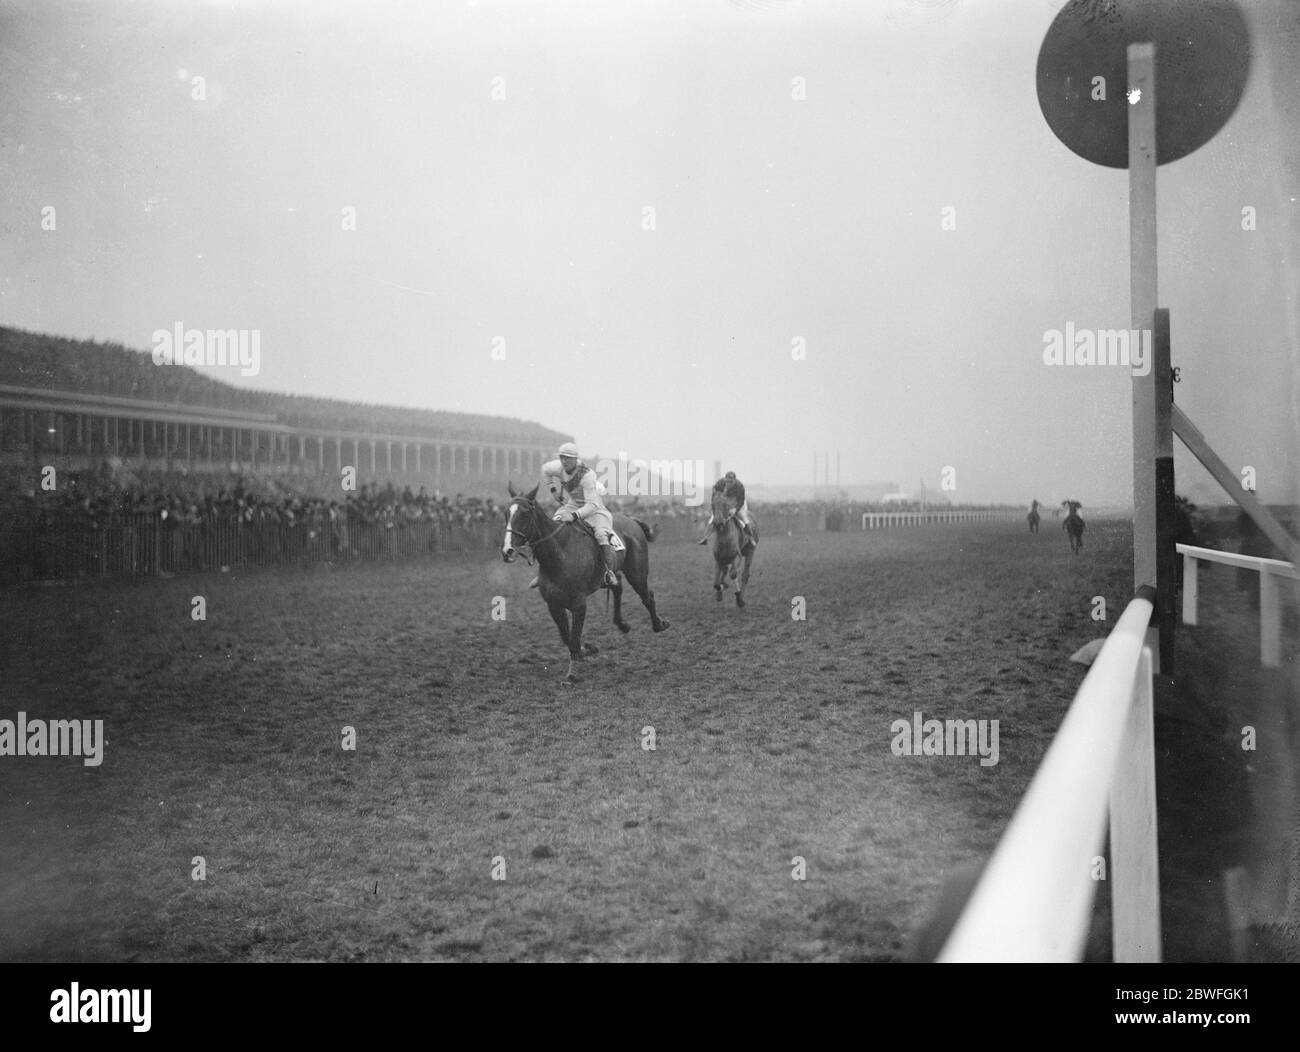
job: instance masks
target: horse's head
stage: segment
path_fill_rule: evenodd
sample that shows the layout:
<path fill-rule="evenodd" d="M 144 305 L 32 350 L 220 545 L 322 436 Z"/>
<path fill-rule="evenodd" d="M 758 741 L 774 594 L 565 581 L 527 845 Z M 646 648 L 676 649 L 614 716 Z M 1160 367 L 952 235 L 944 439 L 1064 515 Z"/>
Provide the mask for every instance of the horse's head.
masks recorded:
<path fill-rule="evenodd" d="M 712 495 L 711 502 L 711 508 L 713 520 L 713 530 L 719 533 L 727 529 L 737 510 L 732 503 L 719 492 L 715 491 Z"/>
<path fill-rule="evenodd" d="M 507 563 L 513 562 L 517 546 L 530 546 L 538 537 L 541 531 L 538 524 L 539 513 L 535 502 L 538 489 L 536 485 L 526 494 L 516 492 L 512 483 L 508 483 L 508 490 L 511 499 L 507 509 L 505 532 L 502 548 L 503 561 Z"/>

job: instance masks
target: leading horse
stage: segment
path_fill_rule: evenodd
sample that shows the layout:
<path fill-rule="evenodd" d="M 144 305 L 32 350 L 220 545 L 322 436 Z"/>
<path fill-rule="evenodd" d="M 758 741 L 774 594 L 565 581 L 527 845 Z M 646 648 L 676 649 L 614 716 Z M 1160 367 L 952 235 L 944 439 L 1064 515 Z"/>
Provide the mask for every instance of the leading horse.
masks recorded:
<path fill-rule="evenodd" d="M 509 484 L 510 501 L 502 550 L 503 562 L 513 562 L 518 547 L 530 548 L 539 566 L 538 587 L 570 655 L 565 681 L 577 680 L 574 664 L 597 652 L 593 645 L 581 643 L 588 597 L 601 588 L 605 565 L 596 539 L 578 523 L 555 523 L 536 504 L 537 485 L 524 495 Z M 611 589 L 614 601 L 613 622 L 624 635 L 631 627 L 621 618 L 622 578 L 626 578 L 649 612 L 654 632 L 663 632 L 671 623 L 658 615 L 653 591 L 649 588 L 649 545 L 656 533 L 640 521 L 621 513 L 613 515 L 613 528 L 626 549 L 619 557 L 619 585 Z"/>
<path fill-rule="evenodd" d="M 1077 511 L 1083 506 L 1080 502 L 1068 499 L 1062 502 L 1062 507 L 1068 508 L 1068 514 L 1063 523 L 1063 528 L 1067 533 L 1073 554 L 1077 555 L 1083 546 L 1084 521 Z"/>
<path fill-rule="evenodd" d="M 744 569 L 740 569 L 735 598 L 737 607 L 745 607 L 744 591 L 747 584 L 758 538 L 758 527 L 751 517 L 752 540 L 745 537 L 743 524 L 736 518 L 737 509 L 721 493 L 715 492 L 712 499 L 713 523 L 711 529 L 710 546 L 715 562 L 714 592 L 716 600 L 720 602 L 728 574 L 732 581 L 737 579 L 742 557 Z"/>

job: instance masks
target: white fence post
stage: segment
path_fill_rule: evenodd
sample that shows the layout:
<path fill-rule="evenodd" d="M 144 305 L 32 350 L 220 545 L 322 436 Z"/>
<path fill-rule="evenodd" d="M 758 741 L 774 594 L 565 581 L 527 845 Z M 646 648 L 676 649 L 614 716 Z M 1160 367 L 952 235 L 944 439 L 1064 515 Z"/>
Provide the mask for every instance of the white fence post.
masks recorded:
<path fill-rule="evenodd" d="M 1281 626 L 1280 593 L 1277 576 L 1265 569 L 1259 575 L 1260 627 L 1261 664 L 1265 667 L 1278 668 L 1281 664 L 1280 630 Z"/>
<path fill-rule="evenodd" d="M 1102 849 L 1109 807 L 1154 806 L 1153 758 L 1149 730 L 1151 658 L 1143 643 L 1154 605 L 1150 598 L 1138 597 L 1130 601 L 1087 674 L 1026 793 L 937 960 L 941 962 L 1005 961 L 1016 962 L 1078 961 L 1083 954 L 1096 888 L 1092 860 Z M 1158 913 L 1157 861 L 1153 850 L 1154 814 L 1121 818 L 1114 844 L 1114 869 L 1126 885 L 1117 902 L 1116 924 L 1127 925 L 1134 911 L 1148 914 L 1137 928 L 1116 936 L 1115 955 L 1137 954 L 1144 960 L 1159 960 L 1158 929 L 1153 937 L 1149 919 Z M 1116 776 L 1123 780 L 1122 789 L 1111 790 Z M 1134 715 L 1135 704 L 1147 711 Z"/>
<path fill-rule="evenodd" d="M 1182 592 L 1182 621 L 1184 625 L 1196 626 L 1198 622 L 1198 561 L 1195 556 L 1188 552 L 1183 552 L 1184 570 Z"/>
<path fill-rule="evenodd" d="M 1110 823 L 1113 959 L 1115 963 L 1155 963 L 1161 960 L 1161 932 L 1159 902 L 1153 708 L 1152 651 L 1145 646 L 1140 656 L 1124 736 L 1110 791 Z"/>
<path fill-rule="evenodd" d="M 1281 667 L 1281 598 L 1280 579 L 1300 580 L 1300 572 L 1289 562 L 1178 544 L 1175 549 L 1183 554 L 1185 562 L 1183 612 L 1183 623 L 1195 625 L 1197 615 L 1197 581 L 1194 568 L 1198 561 L 1212 562 L 1252 570 L 1259 574 L 1260 628 L 1260 645 L 1261 663 L 1266 667 Z"/>

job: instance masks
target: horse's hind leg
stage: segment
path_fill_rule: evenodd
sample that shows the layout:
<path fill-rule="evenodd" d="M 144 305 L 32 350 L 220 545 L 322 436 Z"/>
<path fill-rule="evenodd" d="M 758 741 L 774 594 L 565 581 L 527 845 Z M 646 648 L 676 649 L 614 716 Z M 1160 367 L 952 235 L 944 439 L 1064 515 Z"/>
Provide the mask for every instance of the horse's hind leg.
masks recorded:
<path fill-rule="evenodd" d="M 622 616 L 621 605 L 623 590 L 622 581 L 616 587 L 610 590 L 613 594 L 613 622 L 622 634 L 627 634 L 630 630 L 630 626 L 624 620 Z"/>
<path fill-rule="evenodd" d="M 654 593 L 649 586 L 648 575 L 628 576 L 628 580 L 650 614 L 653 631 L 658 633 L 671 627 L 669 620 L 658 615 L 656 608 Z"/>

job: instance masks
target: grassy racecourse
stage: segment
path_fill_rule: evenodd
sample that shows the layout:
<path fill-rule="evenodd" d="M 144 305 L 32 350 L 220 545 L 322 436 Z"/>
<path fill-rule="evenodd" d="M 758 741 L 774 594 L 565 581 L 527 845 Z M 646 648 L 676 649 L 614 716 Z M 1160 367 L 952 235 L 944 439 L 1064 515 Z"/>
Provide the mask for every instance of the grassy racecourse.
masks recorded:
<path fill-rule="evenodd" d="M 564 652 L 525 567 L 481 556 L 445 561 L 3 591 L 3 717 L 105 719 L 104 763 L 92 769 L 75 758 L 0 758 L 0 960 L 897 960 L 953 867 L 981 859 L 995 844 L 1085 673 L 1067 655 L 1114 624 L 1129 594 L 1129 525 L 1090 520 L 1085 553 L 1076 559 L 1050 517 L 1037 537 L 1014 525 L 971 525 L 883 532 L 763 538 L 744 610 L 713 602 L 709 553 L 685 542 L 652 545 L 652 583 L 672 629 L 657 637 L 629 588 L 629 637 L 615 631 L 596 596 L 586 638 L 601 648 L 576 687 L 560 686 Z M 978 756 L 894 756 L 890 724 L 919 710 L 926 717 L 999 721 L 999 763 L 981 767 Z M 1090 620 L 1094 595 L 1107 600 L 1109 623 Z M 190 619 L 193 595 L 206 597 L 207 621 Z M 506 620 L 490 620 L 493 596 L 506 597 Z M 793 596 L 806 599 L 806 621 L 791 620 Z M 356 728 L 356 751 L 341 749 L 343 726 Z M 793 856 L 806 859 L 807 880 L 792 880 Z M 204 857 L 207 880 L 192 880 L 194 857 Z M 654 727 L 656 749 L 642 748 L 644 727 Z M 504 858 L 505 880 L 491 879 L 495 857 Z"/>

